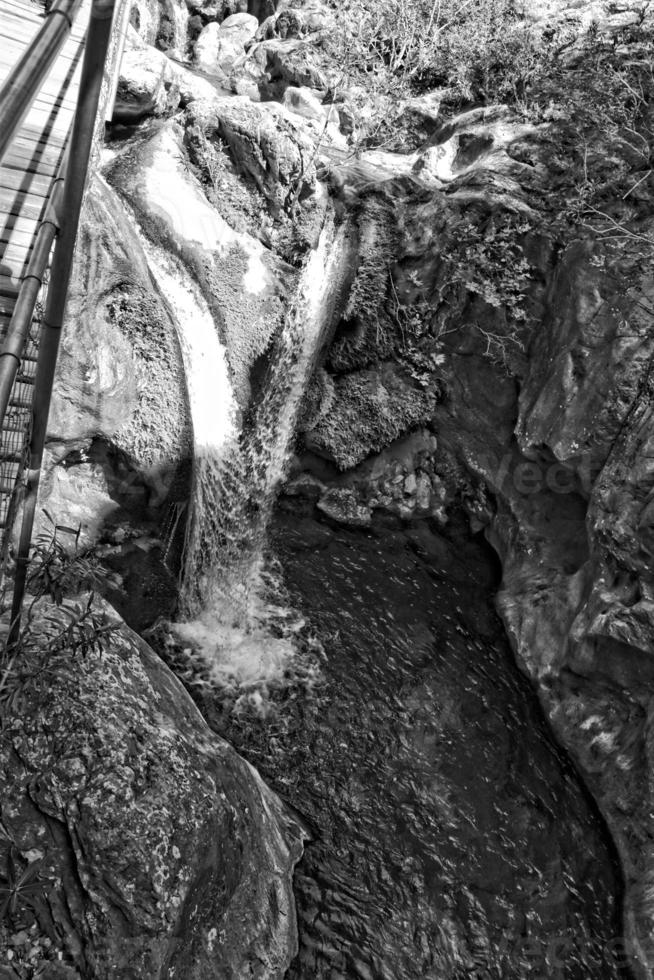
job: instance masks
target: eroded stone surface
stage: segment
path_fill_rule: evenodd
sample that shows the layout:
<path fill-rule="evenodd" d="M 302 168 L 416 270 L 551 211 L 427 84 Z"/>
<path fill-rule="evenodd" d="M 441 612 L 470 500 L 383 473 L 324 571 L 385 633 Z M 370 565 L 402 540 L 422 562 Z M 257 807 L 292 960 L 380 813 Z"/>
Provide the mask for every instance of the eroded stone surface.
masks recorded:
<path fill-rule="evenodd" d="M 153 652 L 106 609 L 103 618 L 119 625 L 100 653 L 69 650 L 33 652 L 15 691 L 23 709 L 6 720 L 0 740 L 3 838 L 0 853 L 0 869 L 6 877 L 9 857 L 22 868 L 41 861 L 37 903 L 18 901 L 12 915 L 57 936 L 68 960 L 84 977 L 108 980 L 178 977 L 190 980 L 251 977 L 282 978 L 297 946 L 291 875 L 301 851 L 301 833 L 272 792 L 228 744 L 211 732 L 180 685 Z M 67 622 L 65 612 L 35 625 L 45 641 Z"/>

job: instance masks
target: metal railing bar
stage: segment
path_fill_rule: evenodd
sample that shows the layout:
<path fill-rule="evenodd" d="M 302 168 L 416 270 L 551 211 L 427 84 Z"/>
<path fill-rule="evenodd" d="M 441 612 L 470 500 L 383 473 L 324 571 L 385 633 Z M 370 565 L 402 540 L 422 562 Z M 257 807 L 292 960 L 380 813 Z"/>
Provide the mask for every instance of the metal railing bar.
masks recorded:
<path fill-rule="evenodd" d="M 27 481 L 15 574 L 9 643 L 14 644 L 20 636 L 20 618 L 29 562 L 29 552 L 37 500 L 49 410 L 79 220 L 92 148 L 96 121 L 104 74 L 104 68 L 112 31 L 115 0 L 93 0 L 91 10 L 80 82 L 77 107 L 70 138 L 62 204 L 60 230 L 54 250 L 37 363 Z"/>
<path fill-rule="evenodd" d="M 52 245 L 59 227 L 59 214 L 61 207 L 66 161 L 66 155 L 61 162 L 58 174 L 54 179 L 47 207 L 38 229 L 27 270 L 21 282 L 13 313 L 0 352 L 0 420 L 4 419 L 13 385 L 30 331 L 37 300 L 49 262 Z"/>
<path fill-rule="evenodd" d="M 73 23 L 83 0 L 55 0 L 38 32 L 10 73 L 0 88 L 0 162 L 9 147 L 44 80 L 71 31 Z"/>

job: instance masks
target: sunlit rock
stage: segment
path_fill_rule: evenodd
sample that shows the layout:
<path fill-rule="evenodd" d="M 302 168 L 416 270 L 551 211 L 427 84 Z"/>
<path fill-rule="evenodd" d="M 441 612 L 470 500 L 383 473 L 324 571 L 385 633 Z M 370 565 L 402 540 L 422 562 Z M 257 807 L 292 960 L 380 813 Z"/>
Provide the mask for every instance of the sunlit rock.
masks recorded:
<path fill-rule="evenodd" d="M 258 22 L 256 18 L 246 13 L 238 13 L 227 18 L 220 24 L 213 22 L 204 27 L 194 44 L 195 60 L 197 65 L 207 73 L 216 73 L 228 79 L 238 62 L 245 59 L 245 47 L 254 36 L 258 27 Z"/>
<path fill-rule="evenodd" d="M 112 164 L 109 174 L 111 182 L 119 189 L 157 245 L 163 245 L 182 261 L 201 285 L 201 290 L 215 319 L 216 329 L 226 346 L 236 392 L 242 405 L 248 404 L 249 372 L 257 357 L 264 353 L 280 321 L 286 287 L 285 277 L 293 278 L 291 271 L 252 236 L 234 229 L 210 203 L 200 183 L 186 164 L 180 128 L 171 122 L 156 132 L 146 144 L 137 142 Z"/>
<path fill-rule="evenodd" d="M 122 59 L 113 117 L 117 122 L 134 122 L 146 115 L 161 115 L 175 110 L 179 104 L 180 98 L 170 60 L 161 52 L 154 48 L 126 51 Z"/>
<path fill-rule="evenodd" d="M 129 24 L 145 43 L 154 46 L 176 58 L 184 58 L 186 52 L 189 11 L 186 3 L 181 0 L 130 0 Z"/>

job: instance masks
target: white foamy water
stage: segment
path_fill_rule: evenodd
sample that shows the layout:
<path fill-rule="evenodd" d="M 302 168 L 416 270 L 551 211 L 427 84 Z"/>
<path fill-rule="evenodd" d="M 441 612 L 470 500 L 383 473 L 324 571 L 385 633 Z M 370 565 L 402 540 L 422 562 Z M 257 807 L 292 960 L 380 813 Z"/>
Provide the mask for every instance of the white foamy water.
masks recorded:
<path fill-rule="evenodd" d="M 174 625 L 175 636 L 189 646 L 186 653 L 191 657 L 201 654 L 203 665 L 202 675 L 213 685 L 228 693 L 236 711 L 242 706 L 254 707 L 260 714 L 267 714 L 271 689 L 298 682 L 305 688 L 312 688 L 320 679 L 321 646 L 307 634 L 304 621 L 283 599 L 283 594 L 274 576 L 263 568 L 263 557 L 257 567 L 252 569 L 250 579 L 239 588 L 236 584 L 222 595 L 217 594 L 211 604 L 196 619 Z"/>
<path fill-rule="evenodd" d="M 228 445 L 237 439 L 237 406 L 231 386 L 225 348 L 220 341 L 213 318 L 199 288 L 179 262 L 160 248 L 148 244 L 147 258 L 149 266 L 176 319 L 184 364 L 193 426 L 194 445 L 196 454 L 220 457 Z"/>

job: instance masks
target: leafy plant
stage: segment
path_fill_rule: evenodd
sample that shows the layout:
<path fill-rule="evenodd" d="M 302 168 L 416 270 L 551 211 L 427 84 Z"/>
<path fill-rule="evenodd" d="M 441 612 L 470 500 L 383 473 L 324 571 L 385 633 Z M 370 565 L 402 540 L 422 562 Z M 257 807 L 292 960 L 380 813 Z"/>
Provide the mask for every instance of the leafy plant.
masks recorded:
<path fill-rule="evenodd" d="M 57 524 L 48 512 L 44 510 L 45 515 L 51 525 L 51 531 L 38 534 L 32 549 L 31 568 L 27 581 L 27 591 L 32 594 L 34 602 L 46 596 L 57 605 L 61 605 L 64 597 L 88 588 L 97 588 L 104 576 L 99 561 L 91 549 L 80 550 L 81 525 L 75 528 Z M 62 539 L 62 535 L 73 543 L 66 545 Z"/>
<path fill-rule="evenodd" d="M 119 627 L 95 607 L 95 589 L 103 583 L 107 576 L 92 550 L 79 550 L 80 527 L 76 529 L 58 524 L 45 512 L 52 526 L 51 532 L 38 535 L 32 553 L 30 571 L 27 578 L 28 603 L 23 611 L 21 628 L 16 641 L 10 644 L 7 633 L 0 659 L 0 702 L 7 711 L 14 704 L 21 685 L 21 660 L 31 653 L 47 652 L 49 657 L 60 654 L 85 656 L 93 652 L 101 652 L 105 642 Z M 61 539 L 62 534 L 73 538 L 73 549 L 65 547 Z M 82 599 L 71 599 L 67 597 L 90 590 L 89 595 Z"/>
<path fill-rule="evenodd" d="M 41 912 L 44 902 L 46 886 L 51 883 L 51 878 L 42 874 L 44 858 L 29 863 L 22 869 L 16 848 L 12 846 L 8 852 L 6 868 L 6 876 L 0 879 L 0 920 L 8 916 L 15 918 L 18 914 L 26 909 L 30 909 L 37 913 Z"/>

